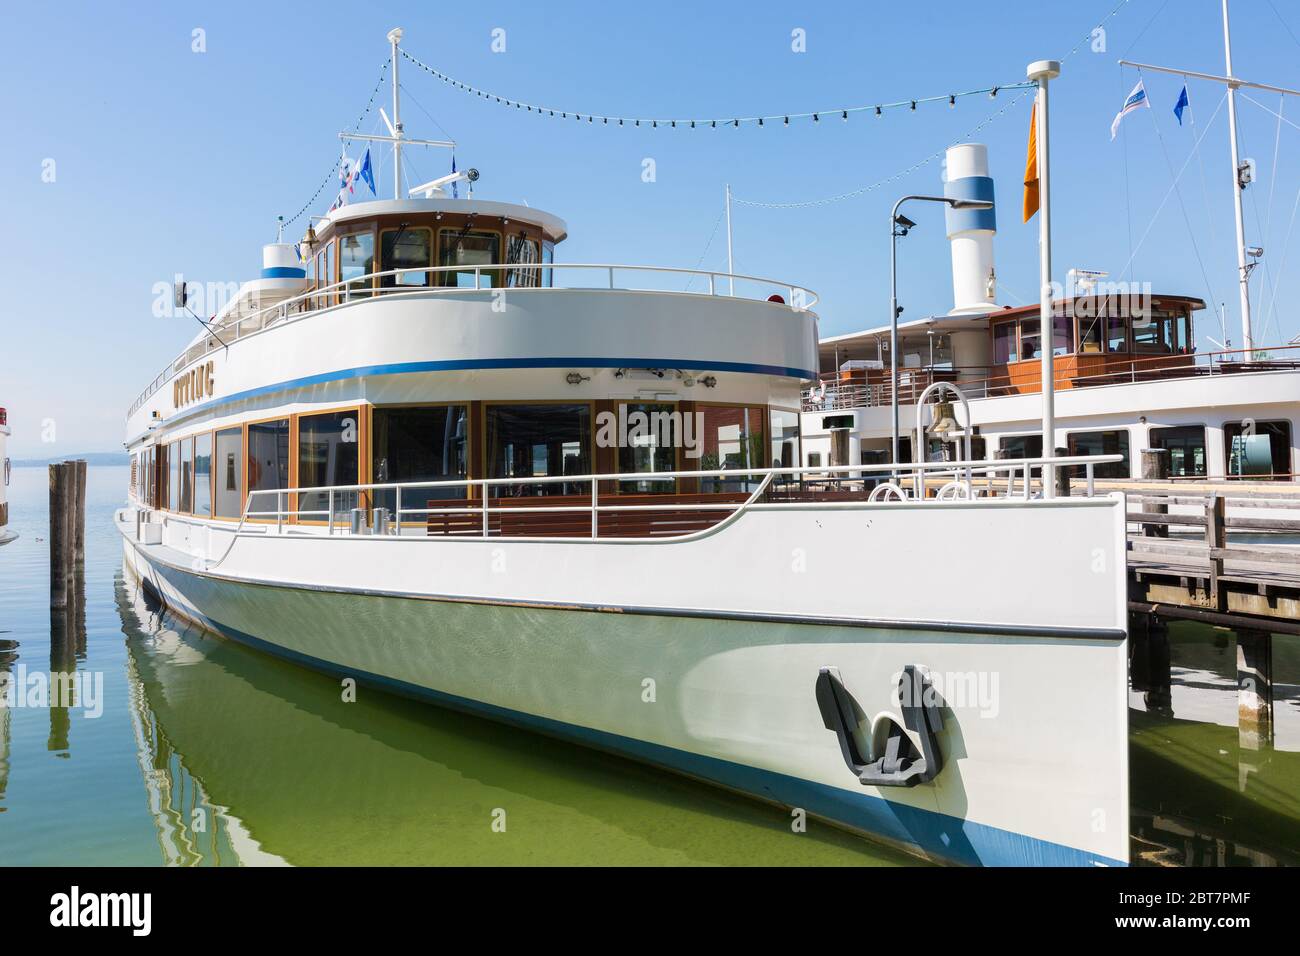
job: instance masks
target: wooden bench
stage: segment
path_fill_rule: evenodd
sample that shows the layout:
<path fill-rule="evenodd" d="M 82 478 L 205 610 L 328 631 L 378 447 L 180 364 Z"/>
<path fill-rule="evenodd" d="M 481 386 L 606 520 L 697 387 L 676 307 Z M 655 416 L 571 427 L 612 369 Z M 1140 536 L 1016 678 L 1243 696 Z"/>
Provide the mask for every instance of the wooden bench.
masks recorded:
<path fill-rule="evenodd" d="M 620 505 L 645 506 L 648 510 L 599 512 L 598 536 L 612 538 L 642 538 L 686 535 L 710 528 L 733 514 L 728 510 L 693 510 L 688 506 L 700 504 L 740 506 L 750 497 L 742 493 L 691 494 L 600 494 L 600 506 Z M 488 506 L 488 532 L 490 537 L 591 537 L 590 495 L 554 495 L 492 498 Z M 427 533 L 431 535 L 458 536 L 483 536 L 483 516 L 481 499 L 430 499 L 424 507 L 449 510 L 427 515 Z M 581 511 L 519 511 L 530 508 L 581 508 Z"/>

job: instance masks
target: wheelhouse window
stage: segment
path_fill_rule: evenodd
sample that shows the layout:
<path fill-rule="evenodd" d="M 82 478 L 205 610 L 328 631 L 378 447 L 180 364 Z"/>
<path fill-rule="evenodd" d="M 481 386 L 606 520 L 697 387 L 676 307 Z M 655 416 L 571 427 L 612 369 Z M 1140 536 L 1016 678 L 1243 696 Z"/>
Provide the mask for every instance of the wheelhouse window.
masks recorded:
<path fill-rule="evenodd" d="M 343 290 L 345 299 L 368 296 L 373 280 L 368 277 L 374 272 L 374 237 L 372 232 L 361 232 L 342 236 L 339 241 L 339 281 L 348 283 Z"/>
<path fill-rule="evenodd" d="M 359 412 L 356 408 L 342 411 L 300 416 L 298 420 L 298 487 L 307 488 L 358 484 L 359 480 Z M 323 491 L 300 493 L 297 508 L 305 521 L 328 521 L 329 493 Z M 334 513 L 346 512 L 357 506 L 357 491 L 336 492 L 334 499 Z"/>
<path fill-rule="evenodd" d="M 251 424 L 247 428 L 248 455 L 247 460 L 247 482 L 249 492 L 289 488 L 290 434 L 288 418 Z M 248 508 L 250 514 L 274 513 L 282 508 L 277 502 L 281 496 L 264 494 L 250 497 Z"/>
<path fill-rule="evenodd" d="M 993 360 L 995 364 L 1006 364 L 1018 361 L 1018 342 L 1019 332 L 1018 323 L 1014 320 L 995 324 L 993 328 Z"/>
<path fill-rule="evenodd" d="M 243 441 L 242 428 L 236 427 L 217 431 L 214 438 L 213 488 L 214 492 L 214 512 L 216 517 L 237 518 L 243 513 Z"/>
<path fill-rule="evenodd" d="M 190 513 L 193 509 L 193 476 L 194 442 L 193 438 L 186 438 L 179 442 L 180 450 L 180 492 L 178 510 L 185 513 Z"/>
<path fill-rule="evenodd" d="M 1122 315 L 1108 315 L 1105 320 L 1106 334 L 1106 352 L 1111 353 L 1127 353 L 1131 351 L 1129 340 L 1129 324 L 1127 318 Z"/>
<path fill-rule="evenodd" d="M 1080 353 L 1099 353 L 1103 351 L 1104 325 L 1105 319 L 1101 316 L 1095 315 L 1078 317 L 1078 336 Z"/>
<path fill-rule="evenodd" d="M 1021 360 L 1029 360 L 1041 357 L 1041 350 L 1040 319 L 1024 319 L 1020 323 L 1020 330 Z"/>
<path fill-rule="evenodd" d="M 181 481 L 180 474 L 181 470 L 179 442 L 172 442 L 167 445 L 168 495 L 166 507 L 170 510 L 176 511 L 180 509 L 181 493 Z"/>
<path fill-rule="evenodd" d="M 335 243 L 331 241 L 326 243 L 316 257 L 316 282 L 318 288 L 324 288 L 332 285 L 335 281 L 334 258 Z M 334 302 L 334 294 L 317 297 L 316 308 L 323 308 Z"/>
<path fill-rule="evenodd" d="M 699 406 L 703 421 L 702 448 L 699 464 L 700 471 L 724 470 L 737 472 L 736 476 L 707 476 L 700 479 L 700 490 L 706 493 L 753 491 L 760 479 L 745 473 L 745 469 L 764 467 L 763 410 L 755 407 Z"/>
<path fill-rule="evenodd" d="M 430 407 L 375 408 L 372 417 L 372 473 L 374 483 L 389 483 L 460 480 L 467 477 L 467 444 L 469 429 L 468 407 L 463 405 Z M 424 508 L 427 500 L 462 498 L 468 497 L 465 485 L 403 491 L 402 508 Z M 396 511 L 396 491 L 376 491 L 376 506 Z M 424 515 L 412 516 L 423 520 Z"/>
<path fill-rule="evenodd" d="M 541 246 L 541 261 L 545 266 L 553 265 L 554 261 L 554 243 L 543 239 Z M 553 269 L 544 267 L 541 271 L 542 275 L 542 285 L 548 288 L 553 287 Z"/>
<path fill-rule="evenodd" d="M 539 262 L 538 244 L 534 240 L 527 238 L 525 234 L 521 233 L 507 237 L 507 248 L 506 263 L 511 264 L 535 264 Z M 537 268 L 518 268 L 508 270 L 506 274 L 506 287 L 530 288 L 539 286 L 541 282 L 541 270 Z"/>
<path fill-rule="evenodd" d="M 1130 477 L 1129 451 L 1129 435 L 1127 430 L 1106 430 L 1104 431 L 1076 432 L 1066 436 L 1069 456 L 1111 455 L 1118 454 L 1123 456 L 1123 461 L 1094 465 L 1094 476 L 1098 478 L 1123 479 Z M 1072 476 L 1081 478 L 1086 476 L 1086 466 L 1082 465 L 1070 466 Z"/>
<path fill-rule="evenodd" d="M 681 415 L 672 403 L 630 403 L 625 406 L 626 434 L 613 439 L 617 449 L 617 471 L 621 474 L 649 473 L 678 470 L 677 452 L 683 443 L 684 428 Z M 625 493 L 672 493 L 675 489 L 675 481 L 671 479 L 635 479 L 619 481 L 619 491 Z M 597 436 L 598 443 L 606 439 L 603 429 Z"/>
<path fill-rule="evenodd" d="M 1289 480 L 1291 475 L 1291 422 L 1284 420 L 1226 423 L 1223 427 L 1228 478 L 1252 478 L 1258 480 Z"/>
<path fill-rule="evenodd" d="M 454 267 L 456 271 L 442 273 L 442 284 L 451 286 L 473 288 L 490 288 L 500 283 L 495 270 L 482 269 L 476 276 L 475 268 L 500 263 L 500 237 L 496 233 L 476 231 L 444 229 L 439 235 L 440 257 L 440 267 Z"/>
<path fill-rule="evenodd" d="M 1157 354 L 1172 354 L 1178 351 L 1176 317 L 1165 313 L 1156 313 L 1149 316 L 1134 319 L 1132 323 L 1133 349 L 1135 353 L 1152 355 Z"/>
<path fill-rule="evenodd" d="M 1171 477 L 1202 477 L 1208 474 L 1207 464 L 1206 431 L 1203 425 L 1150 428 L 1151 447 L 1167 450 Z"/>
<path fill-rule="evenodd" d="M 381 287 L 421 287 L 433 285 L 432 274 L 428 271 L 432 266 L 433 232 L 427 228 L 412 228 L 404 225 L 395 229 L 383 230 L 381 234 L 381 272 L 390 272 L 397 269 L 409 269 L 413 271 L 383 276 L 379 279 Z"/>
<path fill-rule="evenodd" d="M 486 409 L 486 433 L 488 478 L 546 477 L 590 474 L 591 420 L 590 406 L 583 404 L 540 404 L 536 405 L 489 405 Z M 491 492 L 494 497 L 538 496 L 582 493 L 590 487 L 585 483 L 549 482 L 532 485 L 523 484 L 494 487 Z"/>

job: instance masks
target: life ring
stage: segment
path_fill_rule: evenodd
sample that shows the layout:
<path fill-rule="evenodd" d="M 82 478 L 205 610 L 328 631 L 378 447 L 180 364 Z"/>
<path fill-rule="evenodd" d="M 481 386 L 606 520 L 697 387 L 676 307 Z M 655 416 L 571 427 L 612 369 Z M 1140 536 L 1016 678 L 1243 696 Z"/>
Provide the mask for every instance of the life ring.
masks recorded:
<path fill-rule="evenodd" d="M 868 498 L 868 502 L 891 501 L 905 501 L 907 497 L 906 494 L 900 486 L 892 482 L 885 482 L 875 487 L 870 494 Z"/>

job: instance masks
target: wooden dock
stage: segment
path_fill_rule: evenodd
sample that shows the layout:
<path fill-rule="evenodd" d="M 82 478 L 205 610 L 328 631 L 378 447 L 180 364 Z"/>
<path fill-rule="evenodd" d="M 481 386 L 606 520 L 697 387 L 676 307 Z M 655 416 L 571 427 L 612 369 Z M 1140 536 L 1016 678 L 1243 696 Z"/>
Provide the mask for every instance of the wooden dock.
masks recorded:
<path fill-rule="evenodd" d="M 1236 639 L 1239 741 L 1244 750 L 1261 750 L 1271 746 L 1273 737 L 1272 646 L 1274 634 L 1300 635 L 1300 487 L 1294 484 L 1244 487 L 1227 482 L 1174 487 L 1138 482 L 1125 489 L 1130 527 L 1127 551 L 1130 624 L 1130 678 L 1132 690 L 1143 692 L 1148 710 L 1169 712 L 1171 680 L 1168 620 L 1189 620 L 1231 631 Z"/>

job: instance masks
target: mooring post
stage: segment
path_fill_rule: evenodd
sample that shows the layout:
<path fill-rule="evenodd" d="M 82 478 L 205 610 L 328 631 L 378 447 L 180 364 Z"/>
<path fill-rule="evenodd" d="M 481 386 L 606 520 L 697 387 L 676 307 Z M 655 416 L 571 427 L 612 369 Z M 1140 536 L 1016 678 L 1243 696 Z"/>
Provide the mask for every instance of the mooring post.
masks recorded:
<path fill-rule="evenodd" d="M 49 500 L 50 608 L 63 608 L 67 606 L 68 584 L 70 573 L 70 534 L 71 530 L 69 496 L 75 492 L 72 472 L 67 463 L 49 464 Z"/>
<path fill-rule="evenodd" d="M 1206 501 L 1206 542 L 1209 561 L 1209 603 L 1212 610 L 1222 613 L 1228 611 L 1227 592 L 1222 588 L 1220 580 L 1223 573 L 1223 550 L 1226 546 L 1226 499 L 1219 495 L 1210 495 Z"/>
<path fill-rule="evenodd" d="M 1171 655 L 1168 625 L 1158 615 L 1150 614 L 1147 626 L 1148 649 L 1147 658 L 1147 677 L 1148 683 L 1144 698 L 1148 711 L 1168 716 L 1172 716 L 1171 675 Z"/>
<path fill-rule="evenodd" d="M 1060 466 L 1054 469 L 1055 483 L 1055 493 L 1057 497 L 1069 498 L 1071 494 L 1070 485 L 1070 466 Z M 1069 453 L 1067 448 L 1058 447 L 1054 450 L 1056 457 L 1066 457 Z"/>
<path fill-rule="evenodd" d="M 1142 449 L 1141 454 L 1141 476 L 1144 481 L 1164 481 L 1169 479 L 1169 465 L 1168 454 L 1165 449 Z M 1168 526 L 1163 524 L 1143 524 L 1143 533 L 1147 536 L 1168 537 Z M 1168 506 L 1164 504 L 1144 503 L 1142 511 L 1153 514 L 1168 514 Z"/>
<path fill-rule="evenodd" d="M 1269 632 L 1243 628 L 1235 630 L 1237 656 L 1239 746 L 1243 749 L 1259 750 L 1271 747 L 1273 740 L 1272 645 L 1272 636 Z"/>
<path fill-rule="evenodd" d="M 70 501 L 72 508 L 72 548 L 73 570 L 84 569 L 85 559 L 85 505 L 87 474 L 87 460 L 82 459 L 71 462 L 75 477 L 75 492 Z"/>
<path fill-rule="evenodd" d="M 1146 691 L 1149 687 L 1149 652 L 1148 625 L 1151 617 L 1149 613 L 1129 611 L 1128 655 L 1130 688 L 1134 691 Z"/>

